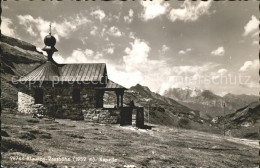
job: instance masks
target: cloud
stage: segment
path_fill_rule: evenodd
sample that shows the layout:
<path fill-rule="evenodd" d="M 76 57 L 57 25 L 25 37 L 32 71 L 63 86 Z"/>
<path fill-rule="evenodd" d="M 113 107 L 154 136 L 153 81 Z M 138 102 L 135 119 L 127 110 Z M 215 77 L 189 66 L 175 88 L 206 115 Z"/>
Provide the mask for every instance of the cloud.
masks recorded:
<path fill-rule="evenodd" d="M 170 84 L 168 83 L 162 83 L 160 89 L 159 88 L 159 93 L 160 95 L 164 95 L 165 91 L 166 91 L 170 88 Z"/>
<path fill-rule="evenodd" d="M 211 6 L 212 1 L 200 1 L 196 2 L 188 0 L 186 0 L 181 6 L 180 8 L 175 9 L 171 9 L 170 13 L 169 14 L 169 19 L 173 22 L 177 20 L 180 20 L 186 22 L 195 21 L 201 16 L 205 14 L 209 14 L 209 10 Z"/>
<path fill-rule="evenodd" d="M 8 18 L 2 16 L 1 31 L 2 34 L 9 36 L 15 37 L 16 35 L 15 30 L 12 28 L 13 24 L 12 20 Z"/>
<path fill-rule="evenodd" d="M 181 55 L 182 55 L 186 54 L 191 51 L 191 48 L 188 48 L 184 50 L 181 50 L 177 53 Z"/>
<path fill-rule="evenodd" d="M 53 60 L 58 63 L 60 64 L 64 63 L 65 59 L 59 54 L 58 53 L 53 55 Z"/>
<path fill-rule="evenodd" d="M 105 17 L 106 16 L 103 10 L 97 9 L 99 10 L 96 10 L 92 12 L 91 11 L 91 16 L 93 16 L 95 18 L 100 20 L 101 22 Z"/>
<path fill-rule="evenodd" d="M 163 75 L 168 75 L 170 70 L 169 69 L 166 65 L 165 61 L 161 60 L 153 60 L 149 58 L 149 53 L 151 52 L 151 48 L 149 45 L 149 43 L 141 39 L 135 37 L 134 42 L 130 43 L 130 47 L 126 47 L 125 50 L 126 55 L 124 56 L 123 57 L 123 64 L 120 66 L 123 67 L 122 71 L 126 72 L 127 73 L 136 75 L 138 76 L 133 76 L 133 81 L 135 81 L 134 85 L 135 84 L 140 83 L 144 85 L 148 85 L 148 83 L 151 90 L 152 90 L 158 86 L 164 79 L 166 77 Z M 135 78 L 139 79 L 138 82 Z"/>
<path fill-rule="evenodd" d="M 118 37 L 122 36 L 122 33 L 121 32 L 117 27 L 113 26 L 111 27 L 110 27 L 107 33 L 112 36 Z"/>
<path fill-rule="evenodd" d="M 68 38 L 66 39 L 70 38 L 71 33 L 77 31 L 81 25 L 83 25 L 86 23 L 91 22 L 83 14 L 79 13 L 79 14 L 67 18 L 61 21 L 57 22 L 52 22 L 45 20 L 41 17 L 35 18 L 30 15 L 19 15 L 17 16 L 20 24 L 24 27 L 26 32 L 33 37 L 37 37 L 40 35 L 41 38 L 36 38 L 39 40 L 43 39 L 49 32 L 49 24 L 52 23 L 52 32 L 58 41 L 59 41 L 59 37 Z"/>
<path fill-rule="evenodd" d="M 166 45 L 164 45 L 166 44 L 162 45 L 161 51 L 160 49 L 161 54 L 165 54 L 170 48 Z"/>
<path fill-rule="evenodd" d="M 148 57 L 148 54 L 150 50 L 150 48 L 146 42 L 142 41 L 138 40 L 140 39 L 135 39 L 134 43 L 131 43 L 132 48 L 127 48 L 126 47 L 125 52 L 127 55 L 123 57 L 124 62 L 125 62 L 128 67 L 127 67 L 130 71 L 134 66 L 134 69 L 139 69 L 139 65 L 146 62 Z"/>
<path fill-rule="evenodd" d="M 244 72 L 251 70 L 254 70 L 259 69 L 259 60 L 257 59 L 253 61 L 247 61 L 243 64 L 244 65 L 240 67 L 239 71 Z"/>
<path fill-rule="evenodd" d="M 93 50 L 89 49 L 88 48 L 84 50 L 79 48 L 74 50 L 73 49 L 71 56 L 64 58 L 58 55 L 59 56 L 55 56 L 57 60 L 62 61 L 64 61 L 61 63 L 102 63 L 107 61 L 103 58 L 103 53 L 101 52 L 94 52 Z"/>
<path fill-rule="evenodd" d="M 93 26 L 91 29 L 90 33 L 91 35 L 95 35 L 99 32 L 96 31 L 98 30 L 97 26 Z"/>
<path fill-rule="evenodd" d="M 131 23 L 133 20 L 133 16 L 134 12 L 131 8 L 128 13 L 128 16 L 124 16 L 124 21 L 127 23 Z"/>
<path fill-rule="evenodd" d="M 252 33 L 253 33 L 255 34 L 257 30 L 258 32 L 259 21 L 253 14 L 251 17 L 251 19 L 244 27 L 244 34 L 242 35 L 246 36 Z M 257 34 L 258 36 L 258 33 Z"/>
<path fill-rule="evenodd" d="M 88 37 L 86 36 L 84 37 L 80 37 L 81 42 L 85 45 L 86 44 L 87 44 Z"/>
<path fill-rule="evenodd" d="M 141 72 L 139 71 L 126 71 L 119 66 L 117 65 L 112 64 L 108 64 L 107 69 L 109 79 L 110 79 L 126 87 L 130 87 L 135 85 L 143 80 L 143 76 Z"/>
<path fill-rule="evenodd" d="M 216 72 L 220 74 L 225 74 L 229 71 L 227 69 L 221 68 L 223 69 L 220 69 Z"/>
<path fill-rule="evenodd" d="M 223 56 L 225 54 L 225 50 L 223 46 L 218 47 L 215 51 L 214 49 L 211 53 L 211 55 L 218 56 Z"/>
<path fill-rule="evenodd" d="M 141 18 L 145 20 L 145 21 L 153 19 L 157 17 L 166 13 L 168 9 L 169 5 L 169 3 L 164 1 L 165 0 L 154 0 L 152 1 L 142 1 L 140 2 L 143 7 L 143 10 L 141 14 Z"/>
<path fill-rule="evenodd" d="M 172 68 L 172 73 L 176 74 L 177 75 L 194 75 L 196 73 L 201 73 L 209 71 L 209 70 L 214 68 L 218 66 L 218 64 L 208 63 L 206 63 L 202 65 L 186 65 L 176 66 Z"/>
<path fill-rule="evenodd" d="M 177 53 L 180 54 L 185 54 L 187 53 L 183 50 L 181 50 Z"/>
<path fill-rule="evenodd" d="M 104 50 L 107 54 L 113 54 L 114 52 L 115 47 L 114 49 L 114 47 L 110 47 Z"/>

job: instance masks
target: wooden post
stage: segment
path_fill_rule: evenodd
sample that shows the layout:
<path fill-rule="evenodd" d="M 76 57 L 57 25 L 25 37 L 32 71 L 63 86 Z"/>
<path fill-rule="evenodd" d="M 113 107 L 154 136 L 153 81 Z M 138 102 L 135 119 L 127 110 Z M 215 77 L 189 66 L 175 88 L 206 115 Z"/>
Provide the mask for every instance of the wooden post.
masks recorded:
<path fill-rule="evenodd" d="M 119 106 L 119 93 L 116 91 L 115 91 L 117 99 L 117 109 Z"/>
<path fill-rule="evenodd" d="M 123 98 L 124 92 L 122 92 L 121 95 L 121 107 L 123 107 Z"/>

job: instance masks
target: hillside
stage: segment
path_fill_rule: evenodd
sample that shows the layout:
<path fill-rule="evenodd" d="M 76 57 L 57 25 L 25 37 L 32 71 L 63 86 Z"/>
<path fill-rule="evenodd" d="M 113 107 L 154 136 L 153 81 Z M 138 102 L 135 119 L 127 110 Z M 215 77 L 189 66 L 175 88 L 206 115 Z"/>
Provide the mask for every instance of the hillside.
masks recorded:
<path fill-rule="evenodd" d="M 124 95 L 124 101 L 126 106 L 132 99 L 136 106 L 140 106 L 144 107 L 145 113 L 145 121 L 148 121 L 148 111 L 149 113 L 149 117 L 150 123 L 163 125 L 179 127 L 189 129 L 201 130 L 206 131 L 212 132 L 219 133 L 219 130 L 217 126 L 210 122 L 210 120 L 205 120 L 199 116 L 199 112 L 191 109 L 179 103 L 172 99 L 153 92 L 147 87 L 138 84 L 132 87 L 127 91 L 126 91 Z M 116 100 L 116 95 L 112 92 L 107 92 L 104 97 L 104 102 L 105 106 L 108 105 L 115 104 Z"/>
<path fill-rule="evenodd" d="M 239 109 L 233 113 L 220 118 L 219 123 L 220 125 L 225 123 L 228 134 L 232 135 L 232 136 L 248 138 L 254 139 L 258 139 L 259 137 L 260 117 L 260 103 L 258 102 L 253 102 L 246 106 L 240 109 Z"/>
<path fill-rule="evenodd" d="M 8 83 L 8 81 L 11 81 L 13 76 L 14 77 L 21 76 L 26 74 L 46 60 L 45 56 L 41 53 L 37 51 L 36 47 L 26 42 L 10 37 L 2 35 L 0 40 L 1 52 L 0 58 L 1 64 L 1 84 L 2 94 L 1 98 L 2 106 L 5 107 L 14 107 L 16 106 L 17 98 L 17 90 L 15 87 Z"/>
<path fill-rule="evenodd" d="M 5 167 L 59 167 L 64 166 L 87 167 L 122 167 L 125 165 L 133 165 L 136 167 L 163 167 L 161 166 L 170 167 L 257 167 L 259 163 L 259 155 L 258 157 L 259 146 L 257 140 L 248 140 L 229 137 L 225 137 L 197 131 L 166 127 L 166 126 L 153 125 L 152 130 L 142 130 L 134 128 L 130 126 L 125 127 L 121 127 L 117 125 L 108 125 L 91 123 L 87 123 L 83 121 L 74 121 L 62 119 L 54 121 L 46 118 L 40 119 L 32 119 L 31 116 L 12 113 L 3 109 L 1 118 L 2 124 L 2 129 L 1 134 L 2 138 L 1 155 L 2 153 L 1 165 Z"/>
<path fill-rule="evenodd" d="M 222 97 L 217 95 L 212 92 L 208 90 L 203 90 L 188 88 L 174 88 L 167 90 L 164 94 L 164 96 L 171 98 L 188 107 L 196 110 L 200 111 L 200 115 L 201 117 L 210 119 L 215 117 L 218 116 L 222 116 L 224 115 L 223 110 L 223 104 L 225 101 L 226 107 L 226 114 L 228 114 L 232 113 L 238 109 L 243 107 L 255 101 L 258 101 L 258 96 L 250 95 L 238 95 L 230 94 L 230 93 Z"/>

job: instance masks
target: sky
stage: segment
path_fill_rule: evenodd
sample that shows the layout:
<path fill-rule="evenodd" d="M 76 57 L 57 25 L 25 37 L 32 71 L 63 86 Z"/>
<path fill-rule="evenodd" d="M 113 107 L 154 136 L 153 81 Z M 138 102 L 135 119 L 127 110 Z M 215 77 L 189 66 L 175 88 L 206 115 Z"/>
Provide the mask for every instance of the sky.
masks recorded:
<path fill-rule="evenodd" d="M 149 87 L 152 91 L 162 94 L 170 88 L 185 88 L 208 89 L 219 95 L 224 95 L 228 93 L 239 94 L 259 94 L 259 78 L 258 74 L 259 66 L 258 54 L 259 45 L 258 27 L 259 23 L 258 14 L 258 2 L 254 1 L 241 2 L 237 1 L 222 1 L 218 2 L 212 1 L 164 1 L 160 0 L 146 1 L 117 1 L 105 2 L 100 0 L 92 1 L 2 1 L 2 19 L 1 30 L 3 34 L 23 40 L 37 46 L 39 52 L 44 46 L 43 39 L 49 32 L 49 24 L 52 23 L 52 35 L 56 37 L 57 41 L 56 47 L 59 51 L 54 54 L 54 59 L 59 63 L 107 63 L 108 78 L 126 87 L 131 87 L 138 83 Z"/>

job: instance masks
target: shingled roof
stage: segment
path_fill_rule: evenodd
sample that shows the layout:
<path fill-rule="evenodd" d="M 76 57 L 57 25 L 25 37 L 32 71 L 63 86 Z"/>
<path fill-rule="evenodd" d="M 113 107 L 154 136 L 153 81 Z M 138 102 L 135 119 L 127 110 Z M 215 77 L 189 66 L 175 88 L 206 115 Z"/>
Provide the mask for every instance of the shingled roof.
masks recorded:
<path fill-rule="evenodd" d="M 32 71 L 23 77 L 22 77 L 17 81 L 22 82 L 29 82 L 33 81 L 34 82 L 47 81 L 54 82 L 52 81 L 67 82 L 73 81 L 86 82 L 102 82 L 102 78 L 107 76 L 106 64 L 104 63 L 95 63 L 73 64 L 56 64 L 50 61 L 47 61 L 47 62 L 37 67 Z M 107 82 L 106 86 L 101 87 L 101 89 L 126 89 L 126 88 L 108 79 Z"/>
<path fill-rule="evenodd" d="M 106 70 L 106 64 L 104 63 L 96 63 L 76 64 L 67 64 L 59 65 L 52 63 L 54 62 L 47 61 L 47 62 L 41 65 L 25 76 L 19 79 L 19 81 L 101 81 L 102 77 L 106 76 L 107 71 Z"/>
<path fill-rule="evenodd" d="M 39 66 L 25 76 L 21 77 L 18 81 L 24 82 L 27 81 L 54 81 L 59 79 L 56 79 L 60 76 L 59 67 L 57 66 L 53 63 L 49 61 L 47 61 L 47 62 Z"/>

